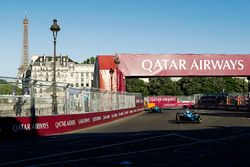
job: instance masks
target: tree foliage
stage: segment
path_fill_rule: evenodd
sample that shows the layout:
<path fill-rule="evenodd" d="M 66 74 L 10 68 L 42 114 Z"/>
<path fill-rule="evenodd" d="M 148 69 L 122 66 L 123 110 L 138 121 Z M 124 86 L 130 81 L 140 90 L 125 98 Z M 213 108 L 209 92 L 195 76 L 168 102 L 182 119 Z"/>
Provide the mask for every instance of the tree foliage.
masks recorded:
<path fill-rule="evenodd" d="M 12 89 L 11 85 L 4 84 L 0 84 L 0 94 L 3 95 L 7 95 L 11 94 L 12 90 Z"/>
<path fill-rule="evenodd" d="M 21 91 L 22 92 L 20 88 L 17 87 L 17 86 L 7 82 L 7 81 L 0 79 L 0 95 L 9 95 L 14 93 L 15 91 L 15 94 L 20 95 L 21 95 Z"/>
<path fill-rule="evenodd" d="M 87 58 L 87 59 L 83 61 L 83 64 L 94 64 L 96 60 L 96 58 L 94 57 L 89 57 L 91 58 Z"/>
<path fill-rule="evenodd" d="M 0 84 L 8 84 L 8 82 L 2 79 L 0 79 Z"/>
<path fill-rule="evenodd" d="M 153 78 L 150 78 L 149 81 L 149 94 L 152 95 L 181 95 L 184 93 L 181 90 L 181 89 L 177 82 L 172 81 L 169 77 L 157 77 Z"/>
<path fill-rule="evenodd" d="M 135 92 L 142 93 L 145 95 L 185 95 L 187 96 L 195 94 L 215 94 L 223 92 L 232 93 L 240 93 L 244 94 L 244 92 L 248 92 L 248 84 L 245 80 L 240 78 L 224 77 L 184 77 L 177 81 L 173 81 L 168 77 L 152 77 L 154 78 L 149 78 L 149 82 L 147 85 L 146 83 L 142 83 L 143 81 L 133 78 L 130 80 L 126 82 L 127 90 L 127 91 L 131 92 Z"/>
<path fill-rule="evenodd" d="M 129 92 L 137 93 L 141 93 L 145 96 L 149 95 L 148 90 L 148 84 L 141 80 L 137 78 L 127 78 L 126 81 L 126 91 Z"/>

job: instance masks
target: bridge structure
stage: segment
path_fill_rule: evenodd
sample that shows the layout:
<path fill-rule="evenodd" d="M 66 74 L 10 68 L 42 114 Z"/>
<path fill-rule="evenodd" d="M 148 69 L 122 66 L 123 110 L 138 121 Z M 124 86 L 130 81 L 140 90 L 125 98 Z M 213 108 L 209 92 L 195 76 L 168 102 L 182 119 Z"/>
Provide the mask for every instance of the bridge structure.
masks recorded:
<path fill-rule="evenodd" d="M 140 78 L 145 77 L 149 78 L 150 77 L 246 77 L 250 80 L 250 54 L 138 54 L 118 53 L 114 55 L 97 56 L 96 60 L 94 78 L 94 86 L 103 89 L 119 91 L 126 91 L 126 77 L 138 77 Z M 199 107 L 213 109 L 246 110 L 250 110 L 249 97 L 245 99 L 245 95 L 241 95 L 232 95 L 225 97 L 210 96 L 204 101 L 204 96 L 202 100 L 196 100 L 196 103 L 199 103 Z M 238 104 L 232 104 L 229 102 L 231 98 L 236 101 L 238 101 Z M 250 90 L 250 85 L 248 81 L 248 90 Z M 172 97 L 163 97 L 168 100 Z M 177 106 L 178 106 L 177 102 L 176 104 L 168 104 Z"/>
<path fill-rule="evenodd" d="M 137 54 L 117 53 L 119 54 L 104 56 L 97 56 L 95 68 L 94 85 L 99 88 L 104 89 L 121 91 L 125 91 L 125 81 L 126 77 L 193 77 L 218 76 L 223 77 L 227 76 L 238 77 L 250 77 L 250 54 Z"/>

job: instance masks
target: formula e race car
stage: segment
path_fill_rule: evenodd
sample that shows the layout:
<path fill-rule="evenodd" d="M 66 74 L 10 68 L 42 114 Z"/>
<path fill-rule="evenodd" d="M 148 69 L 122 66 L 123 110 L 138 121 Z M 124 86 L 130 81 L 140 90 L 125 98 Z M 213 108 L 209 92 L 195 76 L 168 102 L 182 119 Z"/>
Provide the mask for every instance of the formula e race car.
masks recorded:
<path fill-rule="evenodd" d="M 150 107 L 150 111 L 154 113 L 161 113 L 162 112 L 160 107 L 156 106 L 155 106 L 151 108 Z"/>
<path fill-rule="evenodd" d="M 176 114 L 176 122 L 179 123 L 200 123 L 202 122 L 202 118 L 201 115 L 197 114 L 199 113 L 189 111 L 189 110 L 184 111 L 186 112 L 180 112 Z"/>

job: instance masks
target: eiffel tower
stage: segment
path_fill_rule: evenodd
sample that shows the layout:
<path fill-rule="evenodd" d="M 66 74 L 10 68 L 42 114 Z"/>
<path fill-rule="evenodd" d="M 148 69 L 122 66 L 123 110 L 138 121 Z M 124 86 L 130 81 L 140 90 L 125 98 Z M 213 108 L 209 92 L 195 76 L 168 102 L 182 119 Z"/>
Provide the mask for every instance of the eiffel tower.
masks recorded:
<path fill-rule="evenodd" d="M 18 68 L 18 72 L 17 77 L 18 79 L 22 79 L 24 76 L 26 72 L 29 67 L 29 55 L 28 38 L 28 21 L 27 16 L 25 13 L 25 17 L 23 21 L 24 28 L 23 35 L 23 43 L 22 58 L 20 67 Z"/>

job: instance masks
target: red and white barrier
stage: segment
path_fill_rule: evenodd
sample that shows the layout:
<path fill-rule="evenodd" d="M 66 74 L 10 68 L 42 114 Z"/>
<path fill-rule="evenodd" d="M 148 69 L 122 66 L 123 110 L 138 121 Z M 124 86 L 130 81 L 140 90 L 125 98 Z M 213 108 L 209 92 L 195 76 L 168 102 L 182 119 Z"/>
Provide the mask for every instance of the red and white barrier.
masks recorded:
<path fill-rule="evenodd" d="M 133 108 L 111 111 L 105 112 L 96 112 L 80 114 L 62 115 L 43 116 L 29 117 L 0 117 L 0 136 L 32 135 L 43 136 L 51 135 L 56 134 L 63 133 L 76 130 L 101 124 L 109 122 L 142 112 L 145 109 L 142 107 L 137 107 Z"/>

